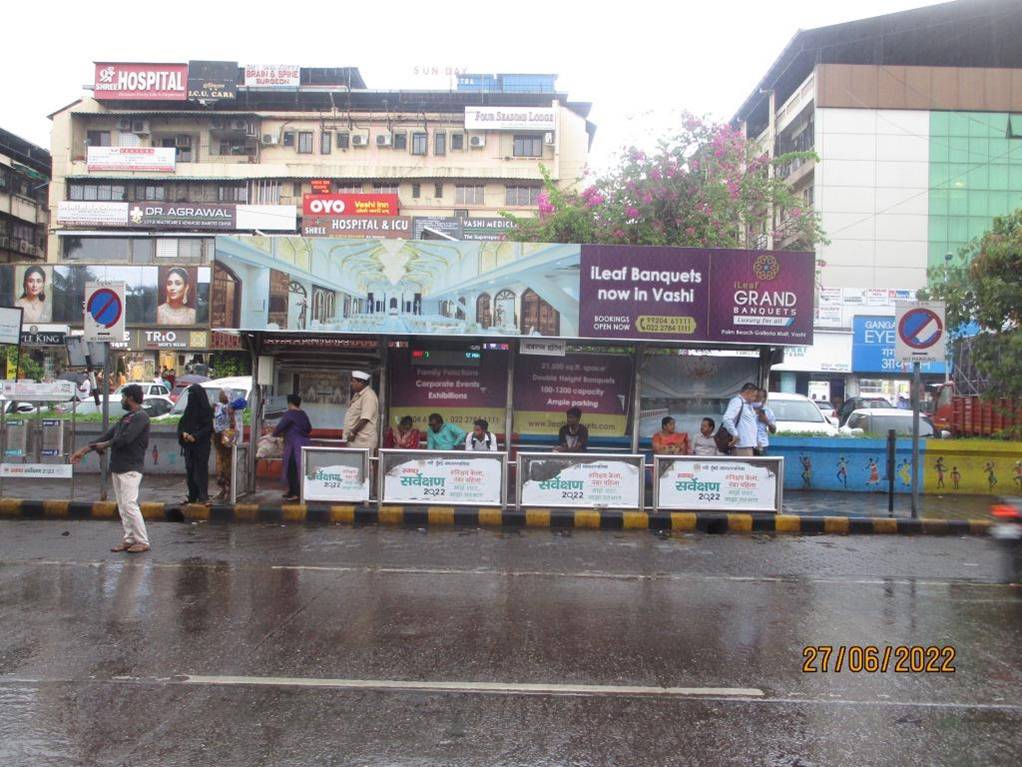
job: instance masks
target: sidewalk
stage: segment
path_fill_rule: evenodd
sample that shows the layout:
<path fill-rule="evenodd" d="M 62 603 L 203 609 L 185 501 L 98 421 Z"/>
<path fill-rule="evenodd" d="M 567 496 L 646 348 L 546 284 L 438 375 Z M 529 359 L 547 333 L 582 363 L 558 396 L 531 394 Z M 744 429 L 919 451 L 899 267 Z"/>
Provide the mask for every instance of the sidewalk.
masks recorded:
<path fill-rule="evenodd" d="M 786 491 L 783 500 L 783 514 L 809 516 L 888 517 L 886 494 L 878 494 L 813 491 Z M 63 500 L 88 503 L 100 500 L 99 475 L 83 475 L 76 478 L 75 498 L 70 498 L 70 483 L 38 480 L 4 480 L 3 498 L 38 501 Z M 988 496 L 961 495 L 920 496 L 920 519 L 963 520 L 992 519 L 989 509 L 993 499 Z M 153 475 L 144 477 L 139 501 L 176 506 L 184 504 L 186 493 L 184 478 L 179 476 Z M 259 479 L 257 493 L 239 499 L 239 503 L 264 507 L 281 507 L 283 488 L 276 481 Z M 910 496 L 895 495 L 894 514 L 896 518 L 910 518 Z M 218 490 L 211 484 L 211 496 Z M 108 500 L 114 500 L 111 489 Z"/>

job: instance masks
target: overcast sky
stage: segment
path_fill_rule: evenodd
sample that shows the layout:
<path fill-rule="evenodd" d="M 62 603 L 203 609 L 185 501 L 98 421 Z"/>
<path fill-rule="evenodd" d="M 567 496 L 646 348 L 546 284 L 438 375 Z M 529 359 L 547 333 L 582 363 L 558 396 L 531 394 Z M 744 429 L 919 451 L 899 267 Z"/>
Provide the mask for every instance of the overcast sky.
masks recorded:
<path fill-rule="evenodd" d="M 308 66 L 358 66 L 369 88 L 447 88 L 447 81 L 415 74 L 415 68 L 458 66 L 473 72 L 558 72 L 558 86 L 575 100 L 594 102 L 591 120 L 598 125 L 592 165 L 602 167 L 624 143 L 648 144 L 680 109 L 729 119 L 799 27 L 805 29 L 932 4 L 926 0 L 785 0 L 700 3 L 641 0 L 603 5 L 575 0 L 515 0 L 506 4 L 470 3 L 431 4 L 402 0 L 356 3 L 317 2 L 229 3 L 216 0 L 180 0 L 164 5 L 126 4 L 90 8 L 77 2 L 9 2 L 2 9 L 4 37 L 0 50 L 3 98 L 0 102 L 0 126 L 42 146 L 49 147 L 49 114 L 82 95 L 82 84 L 92 83 L 94 60 L 186 62 L 190 59 L 236 60 L 240 63 L 284 63 Z"/>

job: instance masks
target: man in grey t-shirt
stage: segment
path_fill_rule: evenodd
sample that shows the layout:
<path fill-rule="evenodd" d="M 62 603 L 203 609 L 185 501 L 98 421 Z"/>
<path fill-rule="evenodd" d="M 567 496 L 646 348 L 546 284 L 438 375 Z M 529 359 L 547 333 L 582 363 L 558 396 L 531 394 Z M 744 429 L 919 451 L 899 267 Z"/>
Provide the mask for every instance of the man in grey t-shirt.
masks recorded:
<path fill-rule="evenodd" d="M 89 452 L 103 453 L 106 449 L 110 449 L 110 475 L 123 527 L 123 538 L 121 543 L 110 550 L 116 552 L 142 553 L 150 550 L 146 527 L 138 501 L 138 495 L 149 437 L 150 426 L 149 417 L 141 407 L 144 398 L 141 386 L 129 385 L 122 389 L 122 407 L 127 413 L 111 428 L 97 440 L 73 454 L 71 461 L 76 464 Z"/>

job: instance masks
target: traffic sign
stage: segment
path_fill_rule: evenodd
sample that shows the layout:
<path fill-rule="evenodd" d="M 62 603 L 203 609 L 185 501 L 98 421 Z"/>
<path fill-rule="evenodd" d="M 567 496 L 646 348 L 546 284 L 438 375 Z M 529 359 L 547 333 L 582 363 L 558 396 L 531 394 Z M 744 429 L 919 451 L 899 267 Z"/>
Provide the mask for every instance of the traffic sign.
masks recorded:
<path fill-rule="evenodd" d="M 86 284 L 84 323 L 84 337 L 86 341 L 119 341 L 124 338 L 125 320 L 125 282 L 91 282 Z"/>
<path fill-rule="evenodd" d="M 946 340 L 945 307 L 942 302 L 898 302 L 896 306 L 896 332 L 895 355 L 897 360 L 903 363 L 944 361 L 946 357 Z"/>

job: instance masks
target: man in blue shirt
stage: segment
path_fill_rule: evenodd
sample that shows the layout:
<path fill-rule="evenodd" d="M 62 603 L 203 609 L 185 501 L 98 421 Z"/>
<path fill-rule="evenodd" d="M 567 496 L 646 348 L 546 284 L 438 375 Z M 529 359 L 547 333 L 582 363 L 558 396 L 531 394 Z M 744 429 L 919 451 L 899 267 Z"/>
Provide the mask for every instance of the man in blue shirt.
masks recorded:
<path fill-rule="evenodd" d="M 776 418 L 771 408 L 767 406 L 768 390 L 760 388 L 759 393 L 759 401 L 755 405 L 757 420 L 757 444 L 754 453 L 761 456 L 766 454 L 766 450 L 769 445 L 769 433 L 776 433 Z"/>
<path fill-rule="evenodd" d="M 467 433 L 454 424 L 445 423 L 441 415 L 433 412 L 428 418 L 427 443 L 427 448 L 431 450 L 453 450 L 464 446 Z"/>

